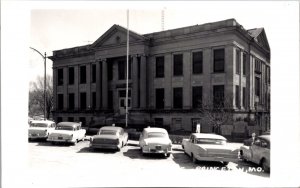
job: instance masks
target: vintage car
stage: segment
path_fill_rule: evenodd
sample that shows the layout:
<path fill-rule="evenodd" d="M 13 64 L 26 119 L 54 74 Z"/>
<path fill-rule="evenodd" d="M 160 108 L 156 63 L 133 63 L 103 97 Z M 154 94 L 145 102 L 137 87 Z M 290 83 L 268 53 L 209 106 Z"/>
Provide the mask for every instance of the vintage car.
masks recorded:
<path fill-rule="evenodd" d="M 238 157 L 238 148 L 233 148 L 228 146 L 226 138 L 220 135 L 204 133 L 192 133 L 189 138 L 190 139 L 183 139 L 182 142 L 182 146 L 184 150 L 185 153 L 191 157 L 193 162 L 196 163 L 199 161 L 219 161 L 226 165 L 231 161 L 237 161 Z"/>
<path fill-rule="evenodd" d="M 109 126 L 105 126 L 101 128 L 100 129 L 96 135 L 90 138 L 90 147 L 94 149 L 98 148 L 99 149 L 115 149 L 119 150 L 128 143 L 128 133 L 124 131 L 125 130 L 121 127 Z"/>
<path fill-rule="evenodd" d="M 244 140 L 244 145 L 240 147 L 240 152 L 239 154 L 240 158 L 244 160 L 245 161 L 250 161 L 256 164 L 261 165 L 264 171 L 269 172 L 270 170 L 270 135 L 260 135 L 262 136 L 258 136 L 253 143 L 245 142 Z"/>
<path fill-rule="evenodd" d="M 31 120 L 30 125 L 29 123 L 28 133 L 28 137 L 29 141 L 33 139 L 47 139 L 49 134 L 54 130 L 56 125 L 55 122 L 47 120 Z"/>
<path fill-rule="evenodd" d="M 57 124 L 57 125 L 50 135 L 48 137 L 47 141 L 49 141 L 53 144 L 59 142 L 72 143 L 74 144 L 79 141 L 84 139 L 86 131 L 85 129 L 81 129 L 81 123 L 73 122 L 61 122 Z"/>
<path fill-rule="evenodd" d="M 169 137 L 168 133 L 165 129 L 161 128 L 157 128 L 153 127 L 154 128 L 147 127 L 149 128 L 144 128 L 140 136 L 139 141 L 139 145 L 141 149 L 143 155 L 148 153 L 152 153 L 163 154 L 167 157 L 169 157 L 172 152 L 172 143 Z"/>

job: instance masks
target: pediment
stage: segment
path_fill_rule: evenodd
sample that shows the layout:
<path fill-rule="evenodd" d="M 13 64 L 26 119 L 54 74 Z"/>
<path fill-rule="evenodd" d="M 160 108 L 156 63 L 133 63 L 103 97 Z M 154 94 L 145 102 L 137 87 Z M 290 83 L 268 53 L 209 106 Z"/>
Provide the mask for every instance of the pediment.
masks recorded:
<path fill-rule="evenodd" d="M 127 42 L 127 29 L 124 28 L 118 25 L 114 25 L 100 37 L 92 44 L 92 47 L 94 47 L 109 46 L 114 45 L 123 44 Z M 130 31 L 129 32 L 129 39 L 130 43 L 132 42 L 141 41 L 145 40 L 145 37 L 134 32 Z"/>
<path fill-rule="evenodd" d="M 262 46 L 268 50 L 270 50 L 269 44 L 265 33 L 264 28 L 261 33 L 256 37 L 258 43 Z"/>

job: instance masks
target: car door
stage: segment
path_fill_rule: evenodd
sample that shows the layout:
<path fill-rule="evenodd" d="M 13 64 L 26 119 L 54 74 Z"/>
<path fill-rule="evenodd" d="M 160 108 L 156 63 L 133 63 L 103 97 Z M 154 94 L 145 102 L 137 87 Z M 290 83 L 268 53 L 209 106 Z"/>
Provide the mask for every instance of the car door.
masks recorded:
<path fill-rule="evenodd" d="M 251 161 L 257 164 L 260 162 L 262 151 L 263 153 L 263 148 L 261 147 L 262 141 L 261 139 L 257 139 L 252 146 L 251 154 L 252 158 Z"/>

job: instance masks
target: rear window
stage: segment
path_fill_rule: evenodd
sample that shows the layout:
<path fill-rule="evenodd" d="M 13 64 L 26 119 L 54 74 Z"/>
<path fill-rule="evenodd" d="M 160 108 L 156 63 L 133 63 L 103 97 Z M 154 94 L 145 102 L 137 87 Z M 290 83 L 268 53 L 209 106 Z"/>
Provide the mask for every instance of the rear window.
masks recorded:
<path fill-rule="evenodd" d="M 149 133 L 148 134 L 148 138 L 162 137 L 166 137 L 166 134 L 162 132 L 151 132 Z"/>
<path fill-rule="evenodd" d="M 32 122 L 31 127 L 47 127 L 47 124 L 43 123 L 33 123 Z"/>
<path fill-rule="evenodd" d="M 202 138 L 198 138 L 197 140 L 196 138 L 196 143 L 199 144 L 207 144 L 218 145 L 222 145 L 226 144 L 226 140 L 218 139 L 214 139 Z"/>
<path fill-rule="evenodd" d="M 117 131 L 111 130 L 100 130 L 99 135 L 116 135 Z"/>
<path fill-rule="evenodd" d="M 69 126 L 56 126 L 55 130 L 71 130 L 71 131 L 75 130 L 73 127 Z"/>

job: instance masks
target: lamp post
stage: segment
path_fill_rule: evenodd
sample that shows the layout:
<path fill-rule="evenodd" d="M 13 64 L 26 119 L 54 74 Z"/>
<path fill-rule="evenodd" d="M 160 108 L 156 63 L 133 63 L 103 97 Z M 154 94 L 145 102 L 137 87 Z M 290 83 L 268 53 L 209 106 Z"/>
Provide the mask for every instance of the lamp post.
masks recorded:
<path fill-rule="evenodd" d="M 44 61 L 44 120 L 46 120 L 46 106 L 47 108 L 46 101 L 46 51 L 44 55 L 36 49 L 32 47 L 29 48 L 35 51 L 43 57 Z"/>

